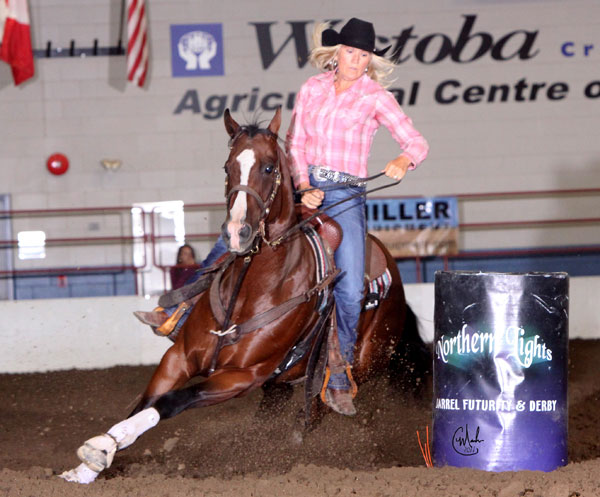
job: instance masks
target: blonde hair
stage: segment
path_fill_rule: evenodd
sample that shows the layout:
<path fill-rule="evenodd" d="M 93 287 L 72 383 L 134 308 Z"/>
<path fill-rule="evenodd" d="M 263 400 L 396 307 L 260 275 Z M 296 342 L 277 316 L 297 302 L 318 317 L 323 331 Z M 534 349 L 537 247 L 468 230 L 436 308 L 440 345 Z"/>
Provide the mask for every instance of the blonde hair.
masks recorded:
<path fill-rule="evenodd" d="M 313 47 L 309 56 L 309 60 L 313 66 L 324 72 L 334 70 L 337 64 L 337 55 L 341 45 L 327 46 L 322 46 L 322 32 L 330 27 L 330 23 L 320 23 L 315 26 L 312 37 Z M 381 56 L 372 54 L 371 60 L 367 68 L 367 74 L 370 78 L 379 83 L 382 87 L 386 88 L 390 86 L 394 80 L 389 77 L 397 66 L 391 61 Z"/>

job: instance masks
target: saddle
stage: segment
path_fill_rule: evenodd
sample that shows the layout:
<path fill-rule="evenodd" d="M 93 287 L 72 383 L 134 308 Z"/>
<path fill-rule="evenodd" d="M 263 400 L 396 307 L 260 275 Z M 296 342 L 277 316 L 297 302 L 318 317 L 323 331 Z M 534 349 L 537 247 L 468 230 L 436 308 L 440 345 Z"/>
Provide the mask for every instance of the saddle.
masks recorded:
<path fill-rule="evenodd" d="M 384 253 L 378 244 L 374 241 L 372 237 L 368 236 L 366 242 L 365 269 L 365 279 L 369 282 L 378 278 L 383 275 L 387 267 L 387 261 Z M 342 230 L 337 222 L 324 213 L 322 213 L 312 219 L 309 223 L 328 245 L 332 253 L 339 247 L 343 236 Z M 303 220 L 314 214 L 314 211 L 301 204 L 296 206 L 296 211 L 299 218 Z"/>
<path fill-rule="evenodd" d="M 321 213 L 308 222 L 319 235 L 328 245 L 332 253 L 334 253 L 340 245 L 343 235 L 342 231 L 338 223 L 325 214 Z M 300 220 L 304 220 L 312 216 L 315 211 L 308 208 L 302 204 L 296 204 L 296 214 Z"/>

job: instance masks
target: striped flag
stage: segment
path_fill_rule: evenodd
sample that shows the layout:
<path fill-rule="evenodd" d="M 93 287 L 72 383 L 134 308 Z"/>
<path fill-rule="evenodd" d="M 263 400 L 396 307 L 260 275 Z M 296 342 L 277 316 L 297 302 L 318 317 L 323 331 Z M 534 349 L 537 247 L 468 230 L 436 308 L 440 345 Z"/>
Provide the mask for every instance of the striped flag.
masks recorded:
<path fill-rule="evenodd" d="M 148 28 L 145 4 L 145 0 L 127 0 L 127 30 L 128 34 L 127 57 L 127 70 L 128 80 L 137 83 L 138 86 L 143 87 L 146 77 L 148 69 L 149 50 L 148 39 Z"/>
<path fill-rule="evenodd" d="M 11 66 L 15 85 L 17 85 L 34 76 L 34 68 L 33 55 L 31 43 L 30 24 L 27 0 L 0 0 L 0 59 L 6 62 Z"/>

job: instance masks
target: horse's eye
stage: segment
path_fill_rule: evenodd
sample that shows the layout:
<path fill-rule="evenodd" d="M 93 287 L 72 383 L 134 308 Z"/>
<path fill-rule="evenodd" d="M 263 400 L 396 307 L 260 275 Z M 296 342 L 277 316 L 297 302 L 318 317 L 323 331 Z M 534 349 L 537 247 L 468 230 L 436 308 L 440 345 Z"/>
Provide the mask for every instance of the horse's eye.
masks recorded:
<path fill-rule="evenodd" d="M 269 174 L 273 172 L 274 168 L 274 165 L 272 164 L 267 164 L 264 169 L 265 173 Z"/>

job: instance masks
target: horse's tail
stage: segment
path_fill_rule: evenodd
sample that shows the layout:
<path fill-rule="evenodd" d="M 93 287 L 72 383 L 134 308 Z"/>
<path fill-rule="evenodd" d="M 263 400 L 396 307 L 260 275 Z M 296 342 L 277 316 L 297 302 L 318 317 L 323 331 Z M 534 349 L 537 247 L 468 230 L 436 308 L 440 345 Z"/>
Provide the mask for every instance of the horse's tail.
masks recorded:
<path fill-rule="evenodd" d="M 391 383 L 401 389 L 412 393 L 416 395 L 420 393 L 427 383 L 432 371 L 432 353 L 431 349 L 422 339 L 418 330 L 417 317 L 407 303 L 405 320 L 400 340 L 395 343 L 394 351 L 390 360 L 389 369 Z"/>

